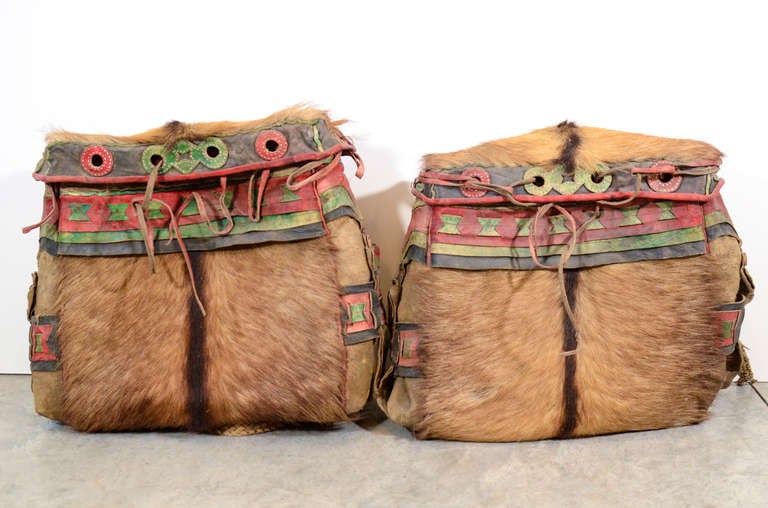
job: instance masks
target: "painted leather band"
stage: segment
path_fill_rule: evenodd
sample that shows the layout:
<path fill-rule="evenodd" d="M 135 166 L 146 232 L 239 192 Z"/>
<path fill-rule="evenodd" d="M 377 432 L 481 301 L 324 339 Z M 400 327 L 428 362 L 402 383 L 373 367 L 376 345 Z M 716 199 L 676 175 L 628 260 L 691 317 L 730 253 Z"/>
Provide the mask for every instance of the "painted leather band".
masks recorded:
<path fill-rule="evenodd" d="M 380 328 L 384 323 L 383 309 L 378 291 L 373 282 L 360 285 L 342 287 L 341 304 L 342 309 L 341 316 L 342 333 L 345 345 L 353 345 L 373 340 L 380 337 Z"/>

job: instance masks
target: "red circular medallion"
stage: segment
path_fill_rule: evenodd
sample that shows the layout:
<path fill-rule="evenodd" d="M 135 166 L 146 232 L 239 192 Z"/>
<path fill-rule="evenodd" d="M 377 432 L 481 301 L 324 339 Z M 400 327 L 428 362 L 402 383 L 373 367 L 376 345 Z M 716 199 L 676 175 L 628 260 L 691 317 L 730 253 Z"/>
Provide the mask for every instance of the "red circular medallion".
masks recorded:
<path fill-rule="evenodd" d="M 97 145 L 93 145 L 88 147 L 82 152 L 80 160 L 82 166 L 84 170 L 93 176 L 104 176 L 112 171 L 114 162 L 112 154 L 108 150 L 101 146 Z"/>
<path fill-rule="evenodd" d="M 655 192 L 670 193 L 677 191 L 681 185 L 683 176 L 679 175 L 673 175 L 669 173 L 662 173 L 660 174 L 649 174 L 647 177 L 647 182 L 650 188 Z"/>
<path fill-rule="evenodd" d="M 274 160 L 282 157 L 288 152 L 288 143 L 286 137 L 280 132 L 276 130 L 269 130 L 262 132 L 256 137 L 255 144 L 255 148 L 259 156 L 265 160 Z"/>
<path fill-rule="evenodd" d="M 465 183 L 466 184 L 472 181 L 483 183 L 490 183 L 490 175 L 484 169 L 477 167 L 471 167 L 462 171 L 461 175 L 472 179 Z M 470 186 L 462 186 L 460 189 L 461 193 L 466 197 L 471 198 L 478 198 L 484 196 L 487 192 L 487 190 L 470 188 Z"/>

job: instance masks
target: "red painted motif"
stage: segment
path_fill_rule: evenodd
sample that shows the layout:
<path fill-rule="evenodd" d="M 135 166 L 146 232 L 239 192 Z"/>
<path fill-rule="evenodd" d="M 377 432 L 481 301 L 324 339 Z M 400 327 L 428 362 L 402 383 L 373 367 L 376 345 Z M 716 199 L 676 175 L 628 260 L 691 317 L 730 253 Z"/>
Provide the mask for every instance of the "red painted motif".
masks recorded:
<path fill-rule="evenodd" d="M 461 175 L 466 177 L 475 179 L 475 180 L 486 184 L 490 182 L 490 175 L 484 169 L 477 167 L 471 167 L 473 168 L 468 168 L 462 171 Z M 465 196 L 469 198 L 478 198 L 484 196 L 487 192 L 487 190 L 477 189 L 473 189 L 469 187 L 461 187 L 460 192 Z"/>
<path fill-rule="evenodd" d="M 112 154 L 104 147 L 97 145 L 92 145 L 83 150 L 80 161 L 83 168 L 89 175 L 100 177 L 108 174 L 113 170 L 114 160 Z"/>
<path fill-rule="evenodd" d="M 268 130 L 262 132 L 256 137 L 255 144 L 256 153 L 263 159 L 269 161 L 281 158 L 288 152 L 288 142 L 285 136 L 280 132 L 276 130 Z"/>
<path fill-rule="evenodd" d="M 399 351 L 398 365 L 404 367 L 413 367 L 418 368 L 420 363 L 419 358 L 419 347 L 421 340 L 421 335 L 418 330 L 399 330 L 400 353 Z"/>
<path fill-rule="evenodd" d="M 346 329 L 346 333 L 349 334 L 372 329 L 376 327 L 375 319 L 372 313 L 372 309 L 371 294 L 367 291 L 363 293 L 357 293 L 342 295 L 342 301 L 348 316 L 352 316 L 351 306 L 360 304 L 364 305 L 363 314 L 366 320 L 353 323 L 350 318 L 347 322 Z"/>
<path fill-rule="evenodd" d="M 722 348 L 730 346 L 734 344 L 738 324 L 742 310 L 734 310 L 732 311 L 716 311 L 717 318 L 716 323 L 716 336 L 722 340 L 718 345 Z M 726 337 L 723 336 L 723 324 L 727 324 L 730 323 L 730 335 Z"/>
<path fill-rule="evenodd" d="M 53 330 L 53 324 L 33 324 L 30 329 L 29 342 L 30 340 L 30 361 L 34 362 L 51 361 L 56 361 L 57 357 L 51 350 L 48 343 L 50 337 Z"/>

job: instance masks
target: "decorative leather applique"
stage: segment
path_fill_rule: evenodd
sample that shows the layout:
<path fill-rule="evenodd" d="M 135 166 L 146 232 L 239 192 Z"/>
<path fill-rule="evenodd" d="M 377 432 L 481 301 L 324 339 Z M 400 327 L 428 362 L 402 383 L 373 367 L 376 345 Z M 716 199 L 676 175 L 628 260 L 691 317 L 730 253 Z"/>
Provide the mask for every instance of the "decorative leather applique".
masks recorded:
<path fill-rule="evenodd" d="M 228 156 L 228 150 L 226 144 L 218 138 L 209 138 L 199 143 L 183 140 L 176 143 L 171 150 L 162 145 L 153 145 L 145 149 L 142 155 L 142 165 L 146 173 L 151 173 L 156 165 L 162 164 L 157 173 L 164 174 L 172 168 L 183 174 L 190 174 L 200 164 L 210 169 L 219 169 L 226 163 Z"/>
<path fill-rule="evenodd" d="M 31 371 L 51 371 L 58 370 L 59 350 L 59 346 L 57 332 L 59 321 L 58 316 L 40 316 L 33 319 L 31 323 L 29 338 L 30 344 L 30 351 L 29 355 L 31 364 Z"/>
<path fill-rule="evenodd" d="M 97 145 L 91 145 L 82 152 L 80 160 L 82 166 L 84 170 L 93 176 L 103 176 L 108 174 L 112 171 L 114 164 L 114 160 L 112 154 L 104 147 Z"/>
<path fill-rule="evenodd" d="M 372 340 L 379 337 L 379 327 L 383 322 L 383 314 L 379 296 L 374 284 L 370 283 L 342 288 L 341 304 L 342 308 L 342 329 L 345 344 L 350 345 Z"/>
<path fill-rule="evenodd" d="M 288 150 L 288 142 L 285 136 L 279 131 L 271 129 L 260 133 L 256 138 L 255 143 L 255 147 L 256 151 L 261 158 L 268 161 L 278 159 L 284 156 Z"/>

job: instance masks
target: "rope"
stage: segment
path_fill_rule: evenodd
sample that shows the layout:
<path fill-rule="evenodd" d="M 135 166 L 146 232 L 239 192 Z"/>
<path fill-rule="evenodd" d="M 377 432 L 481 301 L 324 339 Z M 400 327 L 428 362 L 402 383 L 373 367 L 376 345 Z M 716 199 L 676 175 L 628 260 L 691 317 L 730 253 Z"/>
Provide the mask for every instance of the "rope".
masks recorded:
<path fill-rule="evenodd" d="M 154 231 L 149 222 L 148 215 L 150 203 L 157 203 L 168 210 L 170 220 L 168 228 L 169 236 L 167 244 L 171 243 L 175 235 L 185 262 L 194 297 L 204 317 L 206 312 L 198 293 L 191 261 L 180 231 L 173 209 L 165 202 L 159 199 L 153 198 L 154 189 L 161 162 L 155 166 L 150 174 L 143 199 L 135 199 L 132 203 L 139 223 L 139 227 L 146 249 L 152 273 L 156 271 L 154 240 Z"/>
<path fill-rule="evenodd" d="M 565 266 L 575 250 L 579 237 L 591 223 L 599 218 L 600 214 L 599 205 L 596 209 L 594 214 L 585 221 L 582 225 L 577 227 L 575 218 L 567 209 L 554 203 L 549 203 L 539 207 L 531 223 L 528 239 L 528 245 L 534 264 L 540 268 L 550 270 L 557 270 L 560 289 L 560 294 L 564 310 L 575 327 L 576 321 L 575 313 L 569 300 L 565 283 Z M 557 265 L 552 266 L 541 263 L 538 258 L 536 241 L 538 221 L 549 213 L 553 208 L 566 218 L 570 226 L 569 230 L 571 234 L 565 250 L 560 255 L 560 259 Z M 571 356 L 577 353 L 581 348 L 579 336 L 577 331 L 576 342 L 576 348 L 561 352 L 561 356 Z"/>
<path fill-rule="evenodd" d="M 290 173 L 286 181 L 286 186 L 290 191 L 295 191 L 305 186 L 322 178 L 332 171 L 340 161 L 341 153 L 337 153 L 332 159 L 328 159 L 313 161 L 303 165 Z M 310 176 L 298 182 L 293 181 L 304 174 L 310 174 Z"/>

